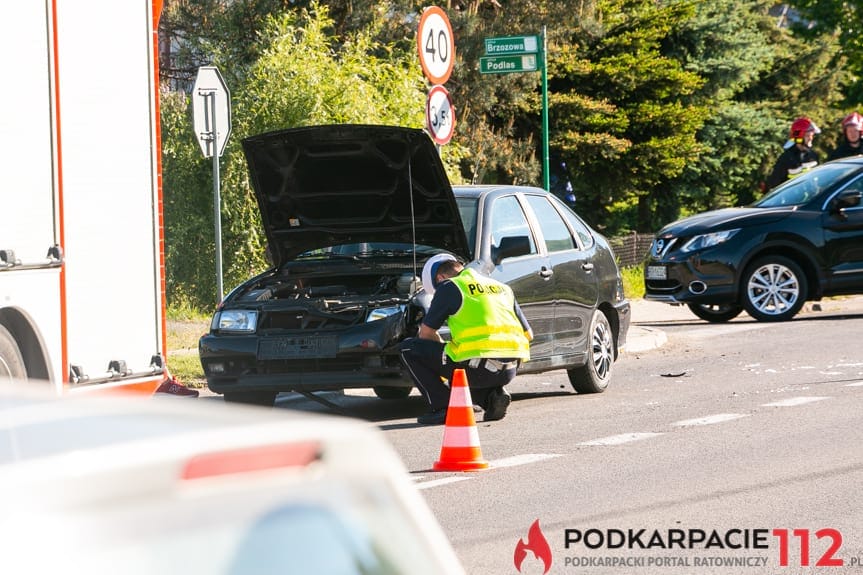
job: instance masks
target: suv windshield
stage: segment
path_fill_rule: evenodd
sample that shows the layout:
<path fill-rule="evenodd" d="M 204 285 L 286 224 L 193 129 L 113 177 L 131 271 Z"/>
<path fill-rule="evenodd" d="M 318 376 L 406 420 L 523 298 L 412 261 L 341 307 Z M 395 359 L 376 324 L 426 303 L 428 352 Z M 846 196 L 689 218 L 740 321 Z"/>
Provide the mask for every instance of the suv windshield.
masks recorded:
<path fill-rule="evenodd" d="M 801 205 L 813 199 L 822 192 L 847 176 L 859 170 L 859 165 L 838 163 L 824 165 L 795 177 L 771 190 L 767 195 L 752 204 L 752 206 L 765 208 L 772 207 Z"/>

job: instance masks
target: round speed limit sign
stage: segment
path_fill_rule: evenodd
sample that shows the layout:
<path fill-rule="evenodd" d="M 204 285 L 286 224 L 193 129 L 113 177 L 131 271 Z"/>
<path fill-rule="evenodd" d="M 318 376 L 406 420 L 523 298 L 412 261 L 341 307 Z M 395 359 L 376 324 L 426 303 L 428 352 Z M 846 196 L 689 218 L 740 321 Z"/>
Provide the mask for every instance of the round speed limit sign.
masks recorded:
<path fill-rule="evenodd" d="M 426 109 L 426 116 L 427 128 L 433 140 L 440 145 L 444 145 L 449 142 L 454 132 L 455 124 L 455 113 L 447 90 L 443 86 L 437 85 L 430 90 L 427 98 Z"/>
<path fill-rule="evenodd" d="M 434 84 L 443 84 L 448 80 L 453 70 L 455 54 L 455 47 L 452 27 L 446 14 L 440 7 L 434 6 L 425 9 L 420 20 L 417 38 L 417 43 L 421 65 L 425 76 Z"/>

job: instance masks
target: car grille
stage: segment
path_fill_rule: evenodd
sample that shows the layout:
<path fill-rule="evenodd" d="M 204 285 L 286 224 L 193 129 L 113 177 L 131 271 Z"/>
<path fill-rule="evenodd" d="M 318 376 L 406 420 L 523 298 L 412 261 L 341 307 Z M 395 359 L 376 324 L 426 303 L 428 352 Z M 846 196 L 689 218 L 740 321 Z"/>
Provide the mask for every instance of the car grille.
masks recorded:
<path fill-rule="evenodd" d="M 365 318 L 366 308 L 360 309 L 353 308 L 339 312 L 322 312 L 306 309 L 298 309 L 283 311 L 269 311 L 262 319 L 262 323 L 259 327 L 260 331 L 271 330 L 313 330 L 342 328 L 362 322 Z"/>

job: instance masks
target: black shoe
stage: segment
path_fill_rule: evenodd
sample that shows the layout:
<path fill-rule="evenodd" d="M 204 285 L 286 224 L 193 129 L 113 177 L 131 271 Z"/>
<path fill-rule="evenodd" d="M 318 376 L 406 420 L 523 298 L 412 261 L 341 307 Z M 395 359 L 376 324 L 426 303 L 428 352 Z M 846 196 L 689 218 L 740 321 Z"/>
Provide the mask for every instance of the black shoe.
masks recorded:
<path fill-rule="evenodd" d="M 437 410 L 432 410 L 427 413 L 422 415 L 417 418 L 417 423 L 424 425 L 437 425 L 445 423 L 447 412 L 447 408 L 442 408 Z"/>
<path fill-rule="evenodd" d="M 502 387 L 495 389 L 489 393 L 486 403 L 484 421 L 494 421 L 502 419 L 505 417 L 507 409 L 511 402 L 511 395 Z"/>

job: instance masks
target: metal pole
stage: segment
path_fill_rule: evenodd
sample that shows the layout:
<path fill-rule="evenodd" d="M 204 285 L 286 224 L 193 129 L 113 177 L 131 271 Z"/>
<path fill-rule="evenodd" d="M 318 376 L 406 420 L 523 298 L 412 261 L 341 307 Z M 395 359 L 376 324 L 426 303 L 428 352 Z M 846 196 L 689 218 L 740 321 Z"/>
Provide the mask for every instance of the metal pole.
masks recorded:
<path fill-rule="evenodd" d="M 213 176 L 214 198 L 215 253 L 216 259 L 216 273 L 218 302 L 222 302 L 223 296 L 222 262 L 221 223 L 220 196 L 219 148 L 217 133 L 216 116 L 216 91 L 210 92 L 211 104 L 210 110 L 211 114 L 211 131 L 212 137 L 210 141 L 213 161 L 213 166 L 212 170 Z"/>
<path fill-rule="evenodd" d="M 548 112 L 547 66 L 547 54 L 546 31 L 546 26 L 543 24 L 542 33 L 541 73 L 542 95 L 542 135 L 543 157 L 543 182 L 545 191 L 550 191 L 550 178 L 549 141 Z"/>

